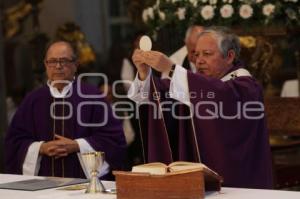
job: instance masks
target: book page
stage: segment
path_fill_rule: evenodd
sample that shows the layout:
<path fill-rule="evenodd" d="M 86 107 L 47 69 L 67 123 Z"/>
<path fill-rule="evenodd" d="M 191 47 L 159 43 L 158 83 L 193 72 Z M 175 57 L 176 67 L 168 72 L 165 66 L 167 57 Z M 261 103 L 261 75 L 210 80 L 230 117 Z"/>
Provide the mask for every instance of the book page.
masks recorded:
<path fill-rule="evenodd" d="M 155 163 L 150 163 L 141 165 L 137 165 L 132 167 L 132 172 L 137 172 L 148 173 L 156 175 L 163 175 L 167 173 L 167 170 L 168 166 L 162 163 L 158 162 L 153 162 Z"/>
<path fill-rule="evenodd" d="M 203 170 L 203 168 L 207 168 L 204 164 L 200 163 L 188 162 L 182 161 L 179 161 L 171 163 L 168 167 L 170 172 L 186 170 L 192 170 L 196 169 Z"/>

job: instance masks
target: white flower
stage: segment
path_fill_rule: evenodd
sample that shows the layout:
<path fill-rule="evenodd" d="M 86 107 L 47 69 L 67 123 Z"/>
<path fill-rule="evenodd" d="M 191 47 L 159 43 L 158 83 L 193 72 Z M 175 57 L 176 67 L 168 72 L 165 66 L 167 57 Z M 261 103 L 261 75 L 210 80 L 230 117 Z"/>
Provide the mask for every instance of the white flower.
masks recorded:
<path fill-rule="evenodd" d="M 202 3 L 205 3 L 209 0 L 202 0 Z"/>
<path fill-rule="evenodd" d="M 299 1 L 297 0 L 285 0 L 285 2 L 290 2 L 297 3 Z"/>
<path fill-rule="evenodd" d="M 143 20 L 145 23 L 150 19 L 154 19 L 154 12 L 152 7 L 148 7 L 148 8 L 143 10 L 142 16 Z"/>
<path fill-rule="evenodd" d="M 275 8 L 275 6 L 274 5 L 269 3 L 269 4 L 264 5 L 263 7 L 263 11 L 262 11 L 265 16 L 270 16 L 273 12 L 274 14 Z"/>
<path fill-rule="evenodd" d="M 228 3 L 231 4 L 233 3 L 233 0 L 228 0 Z"/>
<path fill-rule="evenodd" d="M 158 9 L 160 5 L 160 0 L 157 0 L 154 6 L 153 5 L 153 9 Z"/>
<path fill-rule="evenodd" d="M 148 16 L 147 9 L 144 9 L 142 13 L 142 18 L 144 23 L 147 23 L 148 19 Z"/>
<path fill-rule="evenodd" d="M 179 20 L 184 20 L 185 18 L 186 8 L 182 7 L 183 8 L 178 8 L 176 13 L 178 17 Z"/>
<path fill-rule="evenodd" d="M 232 6 L 232 5 L 227 4 L 221 7 L 223 8 L 220 9 L 220 13 L 223 18 L 230 18 L 232 15 L 234 11 L 233 7 Z"/>
<path fill-rule="evenodd" d="M 189 0 L 190 3 L 195 7 L 197 7 L 198 1 L 199 0 Z"/>
<path fill-rule="evenodd" d="M 253 9 L 250 5 L 246 4 L 244 4 L 240 7 L 239 12 L 240 16 L 245 19 L 247 19 L 251 17 L 253 13 Z"/>
<path fill-rule="evenodd" d="M 297 13 L 293 10 L 289 8 L 288 7 L 285 11 L 285 12 L 289 18 L 293 20 L 297 19 Z"/>
<path fill-rule="evenodd" d="M 212 6 L 208 5 L 204 6 L 201 10 L 201 16 L 206 20 L 212 19 L 214 16 L 214 8 Z"/>
<path fill-rule="evenodd" d="M 159 10 L 158 13 L 159 17 L 163 22 L 166 18 L 166 17 L 165 13 Z"/>
<path fill-rule="evenodd" d="M 260 3 L 264 1 L 262 0 L 256 0 L 256 3 Z"/>
<path fill-rule="evenodd" d="M 209 0 L 209 4 L 212 5 L 213 5 L 217 4 L 217 0 Z"/>

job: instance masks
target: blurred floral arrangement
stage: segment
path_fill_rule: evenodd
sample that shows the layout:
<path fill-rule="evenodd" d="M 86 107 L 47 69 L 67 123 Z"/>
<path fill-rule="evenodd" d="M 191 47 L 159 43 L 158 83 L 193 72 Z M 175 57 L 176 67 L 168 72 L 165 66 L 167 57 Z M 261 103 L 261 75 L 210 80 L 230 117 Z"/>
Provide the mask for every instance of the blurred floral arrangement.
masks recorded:
<path fill-rule="evenodd" d="M 185 29 L 192 24 L 200 24 L 205 26 L 214 25 L 234 26 L 236 25 L 248 28 L 259 25 L 262 26 L 270 25 L 291 26 L 300 26 L 300 6 L 298 0 L 149 0 L 145 3 L 145 7 L 142 13 L 142 19 L 144 23 L 154 35 L 162 28 L 168 25 L 180 27 Z"/>
<path fill-rule="evenodd" d="M 79 26 L 72 22 L 68 22 L 57 28 L 56 34 L 56 39 L 61 39 L 74 43 L 76 46 L 78 53 L 79 62 L 82 67 L 86 67 L 88 64 L 93 63 L 96 61 L 96 55 L 93 49 L 90 45 L 86 40 L 84 33 L 81 30 Z"/>
<path fill-rule="evenodd" d="M 12 6 L 5 9 L 3 15 L 2 19 L 0 19 L 1 23 L 3 23 L 4 35 L 6 39 L 12 38 L 14 36 L 18 33 L 21 32 L 22 27 L 22 23 L 24 19 L 31 15 L 36 15 L 40 8 L 40 4 L 43 0 L 20 0 Z"/>

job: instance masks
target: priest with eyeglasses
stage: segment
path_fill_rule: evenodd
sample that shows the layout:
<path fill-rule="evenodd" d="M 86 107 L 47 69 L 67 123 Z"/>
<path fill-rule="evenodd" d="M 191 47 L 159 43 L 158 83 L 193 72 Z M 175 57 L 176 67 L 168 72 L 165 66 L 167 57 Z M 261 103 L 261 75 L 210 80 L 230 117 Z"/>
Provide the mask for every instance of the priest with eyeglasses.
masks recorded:
<path fill-rule="evenodd" d="M 125 155 L 126 143 L 121 122 L 113 116 L 111 107 L 97 88 L 79 81 L 75 76 L 78 65 L 75 49 L 70 42 L 62 41 L 56 41 L 51 43 L 47 49 L 44 64 L 45 64 L 48 80 L 46 85 L 29 93 L 23 101 L 16 113 L 9 128 L 5 138 L 5 172 L 13 174 L 65 177 L 86 178 L 85 174 L 79 159 L 78 153 L 101 151 L 105 152 L 105 162 L 100 173 L 102 179 L 113 179 L 111 171 L 117 169 L 123 169 L 123 164 Z"/>

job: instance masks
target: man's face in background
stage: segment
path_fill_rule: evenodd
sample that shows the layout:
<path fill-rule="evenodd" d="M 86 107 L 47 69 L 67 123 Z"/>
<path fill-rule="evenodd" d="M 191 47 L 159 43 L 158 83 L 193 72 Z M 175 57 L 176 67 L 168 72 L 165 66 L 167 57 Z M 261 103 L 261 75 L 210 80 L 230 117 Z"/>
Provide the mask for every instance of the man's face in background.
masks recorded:
<path fill-rule="evenodd" d="M 50 81 L 61 80 L 65 80 L 72 81 L 74 77 L 75 73 L 77 69 L 77 61 L 76 63 L 74 52 L 72 48 L 68 43 L 64 42 L 56 42 L 49 47 L 46 55 L 45 62 L 47 76 Z"/>

